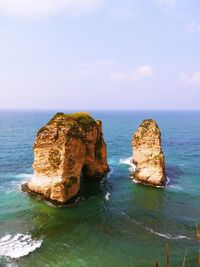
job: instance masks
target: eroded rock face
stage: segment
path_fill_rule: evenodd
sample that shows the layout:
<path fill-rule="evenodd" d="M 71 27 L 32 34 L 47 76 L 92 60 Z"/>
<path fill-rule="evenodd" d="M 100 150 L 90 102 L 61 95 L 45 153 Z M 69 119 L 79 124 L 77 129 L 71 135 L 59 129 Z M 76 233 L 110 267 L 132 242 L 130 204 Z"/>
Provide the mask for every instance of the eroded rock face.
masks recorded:
<path fill-rule="evenodd" d="M 92 179 L 98 179 L 103 177 L 109 169 L 107 162 L 107 153 L 102 131 L 102 125 L 101 121 L 96 121 L 87 113 L 81 113 L 69 114 L 57 113 L 38 133 L 34 145 L 34 162 L 33 166 L 34 170 L 34 175 L 26 186 L 26 191 L 33 192 L 41 195 L 48 199 L 61 203 L 65 203 L 66 202 L 77 194 L 80 188 L 80 184 L 81 174 Z"/>
<path fill-rule="evenodd" d="M 161 135 L 160 130 L 158 126 L 154 120 L 144 120 L 135 133 L 132 140 L 133 152 L 133 162 L 136 166 L 136 169 L 134 173 L 133 177 L 140 182 L 148 185 L 157 186 L 164 186 L 166 182 L 165 167 L 164 156 L 162 151 L 161 142 Z"/>

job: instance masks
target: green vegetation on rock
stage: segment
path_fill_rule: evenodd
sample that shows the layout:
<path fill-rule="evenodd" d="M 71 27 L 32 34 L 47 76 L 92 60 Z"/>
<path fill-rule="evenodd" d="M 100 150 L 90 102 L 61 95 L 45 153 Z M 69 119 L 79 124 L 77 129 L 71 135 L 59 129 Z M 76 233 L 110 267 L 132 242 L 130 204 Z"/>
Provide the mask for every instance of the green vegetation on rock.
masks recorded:
<path fill-rule="evenodd" d="M 67 127 L 71 128 L 69 132 L 69 136 L 74 137 L 78 136 L 81 134 L 82 136 L 82 131 L 87 132 L 91 130 L 93 126 L 97 124 L 95 120 L 91 117 L 89 113 L 85 112 L 81 112 L 70 114 L 66 114 L 59 112 L 58 112 L 51 118 L 47 124 L 38 131 L 38 135 L 48 129 L 48 125 L 49 126 L 55 123 L 59 129 L 59 127 Z"/>

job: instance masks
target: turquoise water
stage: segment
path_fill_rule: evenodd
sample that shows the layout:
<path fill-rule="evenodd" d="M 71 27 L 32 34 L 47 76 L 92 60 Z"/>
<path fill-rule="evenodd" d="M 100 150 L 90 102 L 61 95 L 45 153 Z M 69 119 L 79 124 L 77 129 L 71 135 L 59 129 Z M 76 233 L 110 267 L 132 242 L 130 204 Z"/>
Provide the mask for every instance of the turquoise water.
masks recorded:
<path fill-rule="evenodd" d="M 195 236 L 195 223 L 200 221 L 200 112 L 92 112 L 93 117 L 103 119 L 104 134 L 108 150 L 108 160 L 112 172 L 101 182 L 90 182 L 86 184 L 79 204 L 65 208 L 57 208 L 20 192 L 20 185 L 29 178 L 32 173 L 33 152 L 32 147 L 36 133 L 41 126 L 46 123 L 55 112 L 0 111 L 0 266 L 53 267 L 78 266 L 97 267 L 116 267 L 120 266 L 143 267 L 154 266 L 154 260 L 158 260 L 161 266 L 165 266 L 165 243 L 169 241 L 171 266 L 176 266 L 182 261 L 186 248 L 190 266 L 197 266 L 198 251 L 200 247 Z M 125 164 L 132 153 L 131 144 L 132 135 L 142 120 L 148 118 L 154 118 L 158 123 L 162 132 L 163 149 L 166 159 L 167 173 L 169 180 L 166 190 L 150 188 L 134 184 L 130 178 L 131 170 L 129 165 Z"/>

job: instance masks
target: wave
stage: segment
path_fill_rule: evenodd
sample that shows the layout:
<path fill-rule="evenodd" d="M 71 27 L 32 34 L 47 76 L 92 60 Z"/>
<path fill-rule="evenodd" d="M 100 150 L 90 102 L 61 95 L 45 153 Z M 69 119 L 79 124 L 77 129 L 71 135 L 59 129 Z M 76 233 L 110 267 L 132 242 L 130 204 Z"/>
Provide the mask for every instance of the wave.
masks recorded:
<path fill-rule="evenodd" d="M 183 191 L 184 190 L 180 185 L 174 184 L 170 184 L 171 180 L 167 175 L 167 177 L 166 188 L 175 190 L 176 191 Z"/>
<path fill-rule="evenodd" d="M 7 234 L 3 237 L 0 240 L 0 256 L 9 257 L 15 259 L 20 258 L 27 255 L 32 252 L 41 247 L 43 240 L 40 240 L 32 239 L 31 235 L 26 235 L 18 233 L 19 234 L 13 235 Z"/>
<path fill-rule="evenodd" d="M 153 229 L 147 226 L 146 228 L 142 223 L 130 218 L 130 217 L 127 213 L 123 212 L 121 212 L 121 214 L 126 216 L 130 221 L 137 225 L 139 225 L 147 231 L 151 233 L 160 237 L 162 237 L 166 239 L 175 240 L 179 240 L 184 239 L 191 240 L 190 238 L 184 235 L 178 235 L 174 236 L 170 234 L 166 233 L 168 234 L 158 232 L 153 230 Z"/>
<path fill-rule="evenodd" d="M 136 184 L 146 184 L 138 180 L 133 178 L 132 181 Z M 165 188 L 165 186 L 157 186 L 159 185 L 155 186 L 155 185 L 151 187 L 156 188 Z M 152 185 L 147 185 L 150 186 Z"/>
<path fill-rule="evenodd" d="M 21 173 L 23 174 L 18 174 L 14 176 L 17 178 L 22 179 L 26 179 L 30 178 L 33 174 L 31 173 L 27 174 L 29 173 Z"/>
<path fill-rule="evenodd" d="M 157 232 L 152 229 L 148 227 L 146 227 L 146 230 L 153 234 L 157 235 L 161 237 L 163 237 L 167 239 L 174 240 L 178 240 L 185 239 L 190 240 L 190 238 L 186 236 L 182 235 L 173 236 L 170 234 L 166 234 Z"/>
<path fill-rule="evenodd" d="M 130 172 L 134 172 L 136 168 L 136 166 L 132 161 L 132 157 L 128 157 L 130 158 L 121 159 L 118 161 L 122 164 L 125 164 L 130 166 L 129 170 Z M 183 189 L 183 188 L 177 185 L 170 185 L 171 180 L 167 175 L 166 180 L 166 185 L 164 186 L 154 186 L 157 188 L 164 188 L 164 187 L 178 190 L 182 191 Z M 134 183 L 138 184 L 142 183 L 141 182 L 135 179 L 132 179 Z"/>
<path fill-rule="evenodd" d="M 0 191 L 2 191 L 7 194 L 9 194 L 13 192 L 20 191 L 21 191 L 21 186 L 22 184 L 27 182 L 33 174 L 28 173 L 30 174 L 22 173 L 24 174 L 11 175 L 7 176 L 3 181 L 2 179 L 2 184 L 0 186 Z"/>
<path fill-rule="evenodd" d="M 168 188 L 171 189 L 181 191 L 185 190 L 180 186 L 178 185 L 169 185 Z"/>
<path fill-rule="evenodd" d="M 107 173 L 106 177 L 108 180 L 113 173 L 113 169 L 114 168 L 110 167 L 110 171 Z"/>
<path fill-rule="evenodd" d="M 168 186 L 171 180 L 167 175 L 166 178 L 166 186 Z"/>
<path fill-rule="evenodd" d="M 136 168 L 135 164 L 132 162 L 132 157 L 128 157 L 130 158 L 121 159 L 118 161 L 122 164 L 125 164 L 130 166 L 129 170 L 132 172 L 134 172 Z"/>
<path fill-rule="evenodd" d="M 130 217 L 127 213 L 123 212 L 120 213 L 125 216 L 132 222 L 137 225 L 141 225 L 142 227 L 142 223 L 135 220 L 131 218 Z"/>
<path fill-rule="evenodd" d="M 106 201 L 109 201 L 110 197 L 111 194 L 108 192 L 106 192 L 105 197 Z"/>
<path fill-rule="evenodd" d="M 32 174 L 21 173 L 23 174 L 19 174 L 14 176 L 14 180 L 11 183 L 11 189 L 10 191 L 14 190 L 15 191 L 20 190 L 21 192 L 21 186 L 22 184 L 27 182 L 33 174 L 31 173 Z"/>

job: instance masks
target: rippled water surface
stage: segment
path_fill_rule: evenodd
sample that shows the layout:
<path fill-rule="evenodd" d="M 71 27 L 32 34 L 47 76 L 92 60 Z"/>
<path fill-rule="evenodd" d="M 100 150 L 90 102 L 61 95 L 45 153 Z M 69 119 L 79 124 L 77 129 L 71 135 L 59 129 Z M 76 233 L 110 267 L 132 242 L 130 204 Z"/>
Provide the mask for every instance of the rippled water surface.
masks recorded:
<path fill-rule="evenodd" d="M 195 223 L 200 221 L 200 112 L 91 112 L 95 119 L 103 119 L 104 134 L 108 149 L 108 159 L 111 170 L 108 176 L 102 182 L 90 182 L 85 185 L 84 193 L 79 204 L 66 208 L 58 208 L 28 196 L 20 191 L 20 185 L 30 177 L 32 173 L 33 154 L 32 147 L 36 133 L 41 126 L 48 121 L 55 112 L 0 111 L 0 266 L 53 267 L 80 267 L 84 266 L 91 267 L 116 267 L 120 266 L 143 267 L 154 266 L 154 260 L 158 260 L 161 266 L 165 266 L 165 245 L 168 240 L 171 262 L 171 266 L 179 266 L 183 259 L 186 248 L 190 266 L 197 266 L 198 252 L 200 248 L 195 235 Z M 132 154 L 131 143 L 132 135 L 142 120 L 148 118 L 156 119 L 162 131 L 163 148 L 166 159 L 167 173 L 169 182 L 165 190 L 145 187 L 134 183 L 130 178 L 131 170 L 128 160 Z"/>

